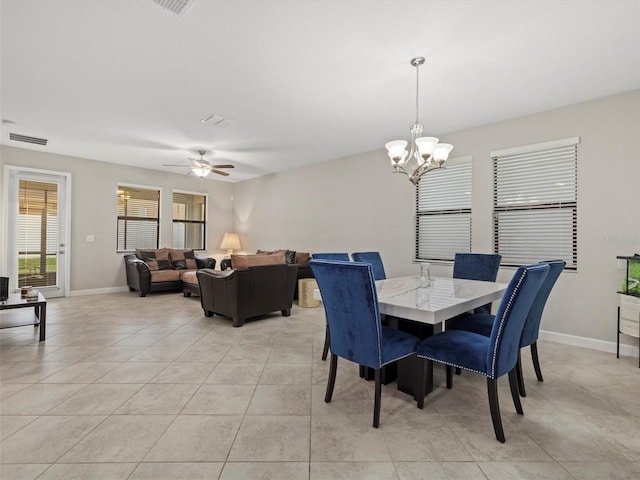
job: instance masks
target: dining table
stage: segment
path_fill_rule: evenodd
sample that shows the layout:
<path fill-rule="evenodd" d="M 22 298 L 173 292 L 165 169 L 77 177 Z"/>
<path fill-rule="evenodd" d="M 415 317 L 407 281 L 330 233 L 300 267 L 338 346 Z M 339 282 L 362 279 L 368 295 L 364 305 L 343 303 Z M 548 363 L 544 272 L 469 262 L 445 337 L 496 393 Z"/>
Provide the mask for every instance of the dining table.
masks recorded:
<path fill-rule="evenodd" d="M 387 325 L 413 334 L 423 339 L 442 331 L 447 320 L 494 301 L 501 299 L 507 287 L 505 283 L 471 280 L 437 276 L 430 279 L 426 286 L 417 275 L 384 279 L 376 281 L 379 309 Z M 397 379 L 398 389 L 417 398 L 420 392 L 415 391 L 417 364 L 417 359 L 414 355 L 399 361 L 397 367 Z M 426 395 L 433 390 L 433 364 L 426 371 L 425 391 L 421 395 Z M 314 297 L 321 300 L 320 290 L 314 290 Z"/>

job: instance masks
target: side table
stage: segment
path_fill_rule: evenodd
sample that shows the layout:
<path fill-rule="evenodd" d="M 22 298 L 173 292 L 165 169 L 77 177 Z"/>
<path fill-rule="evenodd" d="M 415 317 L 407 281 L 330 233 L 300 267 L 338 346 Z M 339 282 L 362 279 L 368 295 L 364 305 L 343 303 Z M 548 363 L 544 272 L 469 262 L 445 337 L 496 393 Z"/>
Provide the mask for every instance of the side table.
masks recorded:
<path fill-rule="evenodd" d="M 298 280 L 298 306 L 306 308 L 311 308 L 320 306 L 321 302 L 314 298 L 314 290 L 318 289 L 317 281 L 313 278 L 304 278 Z"/>
<path fill-rule="evenodd" d="M 36 322 L 32 323 L 13 325 L 1 328 L 8 328 L 33 324 L 35 327 L 40 326 L 39 337 L 39 341 L 44 341 L 46 337 L 46 299 L 39 291 L 37 300 L 27 300 L 26 298 L 22 298 L 20 294 L 13 294 L 9 295 L 8 299 L 0 302 L 0 310 L 6 310 L 24 308 L 33 307 L 35 312 Z"/>

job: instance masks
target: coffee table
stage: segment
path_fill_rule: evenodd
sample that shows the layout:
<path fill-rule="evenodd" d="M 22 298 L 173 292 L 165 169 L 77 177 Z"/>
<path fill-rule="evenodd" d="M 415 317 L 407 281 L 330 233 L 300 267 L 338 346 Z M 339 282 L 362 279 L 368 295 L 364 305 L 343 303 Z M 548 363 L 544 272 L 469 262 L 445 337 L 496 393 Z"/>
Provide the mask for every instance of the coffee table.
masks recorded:
<path fill-rule="evenodd" d="M 8 299 L 0 302 L 0 310 L 6 310 L 24 308 L 33 307 L 36 321 L 32 323 L 26 323 L 14 324 L 4 327 L 0 327 L 0 329 L 29 325 L 40 326 L 39 337 L 39 341 L 44 341 L 46 337 L 46 299 L 39 291 L 37 300 L 27 300 L 26 298 L 22 298 L 20 294 L 13 294 L 9 295 Z"/>

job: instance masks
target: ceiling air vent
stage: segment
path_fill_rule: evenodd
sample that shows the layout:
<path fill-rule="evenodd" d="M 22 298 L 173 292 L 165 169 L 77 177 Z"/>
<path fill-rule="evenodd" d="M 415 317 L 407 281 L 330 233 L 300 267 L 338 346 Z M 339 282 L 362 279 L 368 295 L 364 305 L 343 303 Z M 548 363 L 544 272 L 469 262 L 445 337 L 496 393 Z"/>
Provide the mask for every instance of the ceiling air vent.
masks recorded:
<path fill-rule="evenodd" d="M 180 15 L 185 13 L 187 9 L 195 0 L 152 0 L 153 2 L 174 13 L 177 15 Z"/>
<path fill-rule="evenodd" d="M 47 139 L 38 138 L 14 133 L 10 133 L 10 140 L 18 141 L 35 144 L 46 146 L 48 141 Z"/>

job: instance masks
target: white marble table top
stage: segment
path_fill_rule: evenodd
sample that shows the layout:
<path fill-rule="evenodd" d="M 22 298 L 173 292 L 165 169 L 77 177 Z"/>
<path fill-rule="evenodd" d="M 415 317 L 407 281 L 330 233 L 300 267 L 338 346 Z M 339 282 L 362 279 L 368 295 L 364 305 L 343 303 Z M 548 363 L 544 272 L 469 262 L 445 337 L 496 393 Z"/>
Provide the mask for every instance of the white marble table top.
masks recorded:
<path fill-rule="evenodd" d="M 435 325 L 455 316 L 496 300 L 500 300 L 508 284 L 441 277 L 433 277 L 431 287 L 423 288 L 417 286 L 417 276 L 408 276 L 377 281 L 379 306 L 381 313 L 424 323 Z M 315 298 L 322 299 L 317 289 L 314 293 Z"/>

